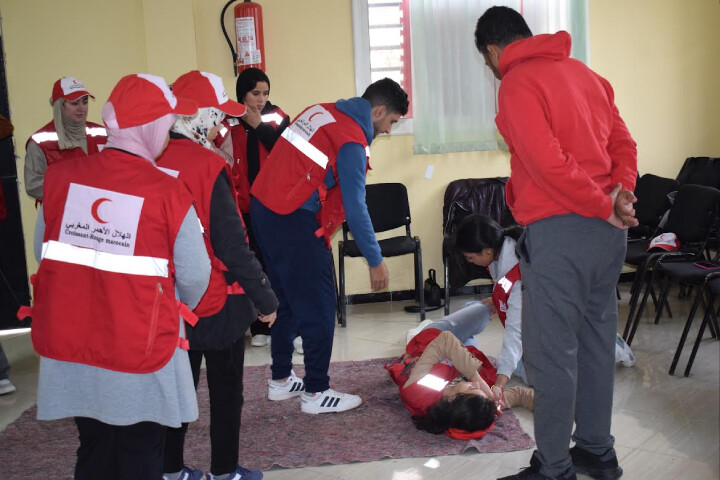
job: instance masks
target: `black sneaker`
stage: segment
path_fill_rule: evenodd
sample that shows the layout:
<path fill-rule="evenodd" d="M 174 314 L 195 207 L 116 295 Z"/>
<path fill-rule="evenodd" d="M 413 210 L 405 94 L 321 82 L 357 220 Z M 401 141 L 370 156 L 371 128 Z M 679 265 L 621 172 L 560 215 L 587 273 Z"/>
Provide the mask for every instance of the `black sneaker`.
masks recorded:
<path fill-rule="evenodd" d="M 530 466 L 524 469 L 517 474 L 500 478 L 496 480 L 577 480 L 576 475 L 572 471 L 566 472 L 557 477 L 549 477 L 541 473 L 540 470 L 541 465 L 539 460 L 537 458 L 537 452 L 536 450 L 530 460 Z"/>
<path fill-rule="evenodd" d="M 573 464 L 577 472 L 589 476 L 594 479 L 599 480 L 614 480 L 618 479 L 622 476 L 623 472 L 622 468 L 618 466 L 617 456 L 614 454 L 609 458 L 605 460 L 600 459 L 604 456 L 598 456 L 576 446 L 570 449 L 570 453 Z"/>

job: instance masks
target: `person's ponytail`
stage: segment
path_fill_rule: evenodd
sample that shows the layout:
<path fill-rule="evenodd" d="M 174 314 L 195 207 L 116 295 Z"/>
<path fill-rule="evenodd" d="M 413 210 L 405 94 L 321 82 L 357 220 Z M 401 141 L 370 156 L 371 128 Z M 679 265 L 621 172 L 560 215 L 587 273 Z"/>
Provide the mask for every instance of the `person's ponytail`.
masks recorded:
<path fill-rule="evenodd" d="M 503 230 L 503 237 L 509 237 L 513 239 L 517 242 L 525 229 L 519 225 L 511 225 Z"/>

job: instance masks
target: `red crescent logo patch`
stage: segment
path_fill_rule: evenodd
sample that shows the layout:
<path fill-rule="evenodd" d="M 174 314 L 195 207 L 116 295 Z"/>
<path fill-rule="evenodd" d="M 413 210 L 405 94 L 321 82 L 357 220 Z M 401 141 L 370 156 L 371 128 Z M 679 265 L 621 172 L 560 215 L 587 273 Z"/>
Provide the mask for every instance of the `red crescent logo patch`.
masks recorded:
<path fill-rule="evenodd" d="M 93 202 L 93 203 L 91 207 L 91 213 L 94 219 L 98 222 L 104 224 L 109 222 L 103 220 L 99 217 L 98 210 L 101 204 L 106 201 L 113 201 L 107 198 L 101 198 Z"/>
<path fill-rule="evenodd" d="M 309 122 L 312 122 L 313 117 L 315 117 L 317 115 L 321 115 L 324 113 L 323 112 L 318 112 L 320 111 L 313 113 L 308 119 Z"/>

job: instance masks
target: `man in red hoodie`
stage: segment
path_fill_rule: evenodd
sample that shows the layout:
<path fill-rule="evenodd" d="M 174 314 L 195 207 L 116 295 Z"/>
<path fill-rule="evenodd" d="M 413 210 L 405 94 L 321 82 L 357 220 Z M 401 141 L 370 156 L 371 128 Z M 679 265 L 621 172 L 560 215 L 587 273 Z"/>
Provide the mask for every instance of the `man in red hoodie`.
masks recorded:
<path fill-rule="evenodd" d="M 579 61 L 569 58 L 572 40 L 567 32 L 533 36 L 521 15 L 508 7 L 491 7 L 478 20 L 475 34 L 476 46 L 497 78 L 502 80 L 499 90 L 496 124 L 511 152 L 511 176 L 505 194 L 516 220 L 527 227 L 517 246 L 523 281 L 523 316 L 522 321 L 524 360 L 529 381 L 535 386 L 535 437 L 538 449 L 532 456 L 529 468 L 500 480 L 576 479 L 575 471 L 600 479 L 618 479 L 621 475 L 610 430 L 613 397 L 615 340 L 617 328 L 617 304 L 614 290 L 624 260 L 627 227 L 635 225 L 633 192 L 637 171 L 637 148 L 617 110 L 611 85 Z M 576 446 L 568 448 L 571 435 Z"/>

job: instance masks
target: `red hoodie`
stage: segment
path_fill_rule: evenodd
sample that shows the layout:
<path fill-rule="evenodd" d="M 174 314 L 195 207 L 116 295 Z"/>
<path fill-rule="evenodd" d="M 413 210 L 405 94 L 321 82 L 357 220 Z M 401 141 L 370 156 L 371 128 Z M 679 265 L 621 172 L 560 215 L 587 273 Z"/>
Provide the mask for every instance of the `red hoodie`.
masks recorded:
<path fill-rule="evenodd" d="M 614 103 L 614 93 L 609 83 L 578 60 L 570 58 L 571 39 L 567 31 L 538 35 L 514 42 L 505 48 L 500 57 L 499 68 L 502 78 L 498 95 L 499 110 L 495 121 L 511 152 L 511 177 L 506 186 L 507 201 L 516 220 L 523 225 L 551 216 L 573 213 L 586 217 L 609 218 L 614 206 L 607 195 L 620 182 L 624 189 L 634 190 L 637 172 L 637 153 L 636 146 Z"/>

